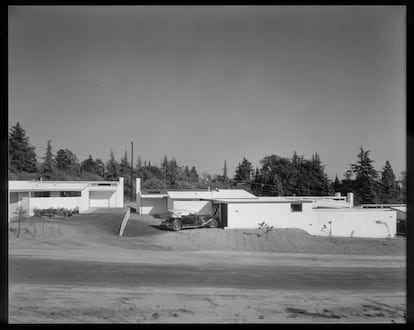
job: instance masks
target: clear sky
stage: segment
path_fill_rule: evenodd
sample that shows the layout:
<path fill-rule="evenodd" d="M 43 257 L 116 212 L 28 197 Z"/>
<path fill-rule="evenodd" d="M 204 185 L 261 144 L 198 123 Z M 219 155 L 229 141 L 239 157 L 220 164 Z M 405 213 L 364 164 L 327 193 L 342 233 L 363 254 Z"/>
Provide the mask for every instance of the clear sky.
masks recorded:
<path fill-rule="evenodd" d="M 9 6 L 9 126 L 20 121 L 40 157 L 44 154 L 47 141 L 51 139 L 54 153 L 61 148 L 69 148 L 81 161 L 89 155 L 106 161 L 112 148 L 118 161 L 126 150 L 130 158 L 131 141 L 134 141 L 134 164 L 138 156 L 158 166 L 164 155 L 175 158 L 179 165 L 196 166 L 199 173 L 221 174 L 226 159 L 229 176 L 233 176 L 235 167 L 245 157 L 257 167 L 264 156 L 276 154 L 282 157 L 291 157 L 294 151 L 308 159 L 317 151 L 330 179 L 342 178 L 350 163 L 355 162 L 360 147 L 370 151 L 376 169 L 381 170 L 386 160 L 390 161 L 397 178 L 406 165 L 405 6 L 233 6 L 229 7 L 199 6 L 110 6 L 106 7 L 68 6 Z"/>

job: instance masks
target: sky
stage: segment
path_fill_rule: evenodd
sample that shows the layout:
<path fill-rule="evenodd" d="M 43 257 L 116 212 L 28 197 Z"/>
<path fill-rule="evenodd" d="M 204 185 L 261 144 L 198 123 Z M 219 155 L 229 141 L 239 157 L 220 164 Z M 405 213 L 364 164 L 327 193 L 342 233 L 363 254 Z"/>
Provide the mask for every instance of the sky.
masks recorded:
<path fill-rule="evenodd" d="M 406 167 L 406 83 L 405 33 L 406 13 L 403 6 L 91 6 L 8 6 L 9 128 L 19 122 L 25 130 L 38 156 L 43 157 L 48 139 L 52 141 L 53 152 L 66 148 L 75 153 L 81 162 L 90 155 L 107 161 L 111 149 L 118 160 L 127 152 L 130 161 L 131 141 L 134 145 L 134 164 L 138 156 L 158 166 L 164 156 L 176 159 L 179 165 L 195 166 L 199 173 L 222 174 L 225 160 L 228 174 L 232 178 L 236 167 L 245 157 L 256 167 L 260 167 L 260 160 L 271 154 L 291 158 L 294 151 L 308 159 L 317 151 L 330 179 L 342 179 L 362 147 L 370 152 L 374 167 L 380 172 L 388 159 L 397 177 Z"/>

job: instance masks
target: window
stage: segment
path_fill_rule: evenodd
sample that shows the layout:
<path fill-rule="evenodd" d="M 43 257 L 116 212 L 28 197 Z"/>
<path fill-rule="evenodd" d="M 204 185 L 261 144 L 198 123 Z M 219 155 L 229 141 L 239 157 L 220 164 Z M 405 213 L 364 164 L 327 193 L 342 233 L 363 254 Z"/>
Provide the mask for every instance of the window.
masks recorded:
<path fill-rule="evenodd" d="M 291 212 L 302 212 L 302 203 L 291 203 Z"/>
<path fill-rule="evenodd" d="M 51 193 L 50 191 L 38 191 L 34 192 L 34 197 L 50 197 Z"/>
<path fill-rule="evenodd" d="M 81 191 L 61 191 L 60 193 L 60 197 L 80 197 L 81 195 Z"/>

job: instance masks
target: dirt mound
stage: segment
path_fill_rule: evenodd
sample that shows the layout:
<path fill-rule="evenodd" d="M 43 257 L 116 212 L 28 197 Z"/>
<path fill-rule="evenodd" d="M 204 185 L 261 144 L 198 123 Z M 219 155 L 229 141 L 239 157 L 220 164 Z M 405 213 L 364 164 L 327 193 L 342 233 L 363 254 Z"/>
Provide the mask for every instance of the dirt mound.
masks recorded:
<path fill-rule="evenodd" d="M 169 250 L 198 251 L 202 250 L 274 252 L 279 253 L 347 254 L 354 255 L 406 255 L 406 242 L 404 238 L 386 239 L 336 238 L 313 236 L 299 229 L 273 229 L 267 232 L 259 229 L 214 229 L 206 228 L 181 230 L 178 233 L 160 228 L 161 219 L 133 214 L 128 222 L 122 237 L 118 234 L 124 213 L 95 213 L 79 215 L 68 218 L 26 218 L 22 221 L 19 238 L 17 235 L 18 222 L 12 222 L 9 227 L 9 247 L 14 248 L 40 248 L 61 247 L 66 249 L 83 247 L 88 248 L 98 248 L 102 250 L 117 248 L 132 250 L 136 249 L 145 250 Z"/>

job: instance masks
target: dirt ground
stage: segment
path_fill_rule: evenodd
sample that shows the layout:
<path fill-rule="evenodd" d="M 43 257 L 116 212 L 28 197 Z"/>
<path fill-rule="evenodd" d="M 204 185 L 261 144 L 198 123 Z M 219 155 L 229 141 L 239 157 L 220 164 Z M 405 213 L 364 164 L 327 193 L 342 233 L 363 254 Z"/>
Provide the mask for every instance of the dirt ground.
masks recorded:
<path fill-rule="evenodd" d="M 160 219 L 132 214 L 122 238 L 118 234 L 122 213 L 93 213 L 67 218 L 26 218 L 21 224 L 19 238 L 16 221 L 11 223 L 9 233 L 9 258 L 17 262 L 27 257 L 53 264 L 53 260 L 109 263 L 111 265 L 128 263 L 142 265 L 175 265 L 184 267 L 225 267 L 233 264 L 228 270 L 238 276 L 237 270 L 247 265 L 261 269 L 273 264 L 279 267 L 302 267 L 303 271 L 327 267 L 340 270 L 364 269 L 385 268 L 393 276 L 393 270 L 400 274 L 405 268 L 405 238 L 383 239 L 339 238 L 315 237 L 296 229 L 283 230 L 275 229 L 266 234 L 263 230 L 245 230 L 201 229 L 172 232 L 159 229 Z M 400 283 L 395 291 L 391 289 L 363 291 L 350 289 L 328 290 L 316 290 L 307 286 L 299 290 L 280 287 L 276 289 L 260 289 L 205 286 L 177 286 L 172 283 L 153 285 L 149 282 L 126 287 L 112 278 L 110 285 L 57 283 L 35 283 L 32 279 L 14 280 L 12 275 L 9 279 L 9 323 L 297 323 L 356 322 L 405 323 L 405 283 Z M 76 274 L 85 279 L 87 272 Z"/>

